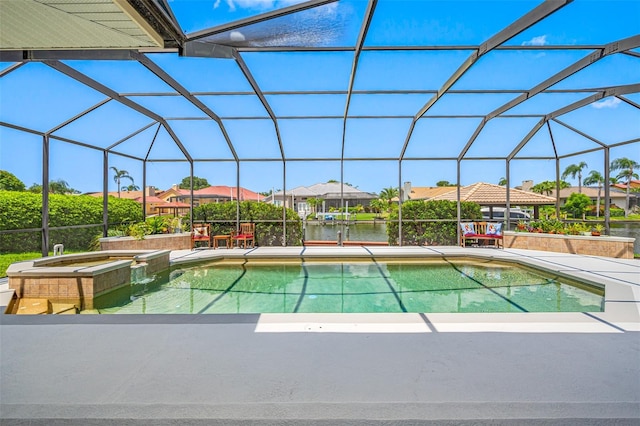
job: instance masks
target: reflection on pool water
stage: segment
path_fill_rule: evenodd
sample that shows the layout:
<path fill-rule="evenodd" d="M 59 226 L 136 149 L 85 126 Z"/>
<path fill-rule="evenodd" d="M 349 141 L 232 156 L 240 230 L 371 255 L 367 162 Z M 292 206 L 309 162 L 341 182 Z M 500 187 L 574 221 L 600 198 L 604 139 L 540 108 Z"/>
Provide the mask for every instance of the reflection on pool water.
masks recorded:
<path fill-rule="evenodd" d="M 222 261 L 166 271 L 151 279 L 132 284 L 125 301 L 113 302 L 100 309 L 100 313 L 156 314 L 163 313 L 312 313 L 449 312 L 588 312 L 603 311 L 604 293 L 603 289 L 575 282 L 536 270 L 495 261 L 452 258 L 435 260 L 415 259 L 354 260 L 274 261 Z"/>

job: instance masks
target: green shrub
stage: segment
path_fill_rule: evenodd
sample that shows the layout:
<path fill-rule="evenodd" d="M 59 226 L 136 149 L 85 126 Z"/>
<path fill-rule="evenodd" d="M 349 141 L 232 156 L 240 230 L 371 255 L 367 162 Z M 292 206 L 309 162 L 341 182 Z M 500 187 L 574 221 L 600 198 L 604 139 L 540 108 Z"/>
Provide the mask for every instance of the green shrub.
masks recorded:
<path fill-rule="evenodd" d="M 567 199 L 564 206 L 561 209 L 564 211 L 572 213 L 576 217 L 582 217 L 588 210 L 591 205 L 591 199 L 587 195 L 579 193 L 572 193 Z"/>
<path fill-rule="evenodd" d="M 0 190 L 15 191 L 25 191 L 26 187 L 24 183 L 13 174 L 9 172 L 4 170 L 0 170 Z"/>
<path fill-rule="evenodd" d="M 239 204 L 241 222 L 251 222 L 256 223 L 256 245 L 263 246 L 283 246 L 282 233 L 282 221 L 283 217 L 282 208 L 271 204 L 252 201 L 244 201 Z M 227 202 L 225 203 L 209 203 L 194 208 L 194 221 L 210 223 L 212 235 L 227 234 L 236 229 L 237 202 Z M 295 211 L 286 208 L 286 241 L 287 245 L 302 245 L 302 221 Z"/>
<path fill-rule="evenodd" d="M 88 248 L 89 251 L 100 251 L 101 249 L 100 239 L 104 237 L 102 233 L 97 233 L 99 234 L 94 235 Z M 125 236 L 125 232 L 121 230 L 117 229 L 107 229 L 107 237 L 120 237 Z"/>
<path fill-rule="evenodd" d="M 610 217 L 623 217 L 625 212 L 624 213 L 624 209 L 622 209 L 612 205 L 611 207 L 610 205 Z M 596 216 L 597 210 L 596 204 L 595 205 L 589 206 L 589 208 L 587 212 L 587 215 L 592 216 Z M 601 205 L 599 215 L 600 217 L 604 217 L 604 212 L 605 208 L 604 205 Z"/>
<path fill-rule="evenodd" d="M 624 217 L 625 213 L 624 209 L 616 208 L 610 208 L 610 217 Z M 604 211 L 603 214 L 604 216 Z"/>
<path fill-rule="evenodd" d="M 77 225 L 97 225 L 91 227 L 50 230 L 50 251 L 54 244 L 63 243 L 66 249 L 79 250 L 87 250 L 96 234 L 101 232 L 103 200 L 92 196 L 49 194 L 49 227 L 59 227 Z M 37 228 L 42 228 L 42 195 L 28 192 L 22 192 L 0 191 L 0 230 L 7 230 Z M 20 233 L 0 234 L 0 253 L 17 253 L 41 250 L 41 231 Z M 110 223 L 120 223 L 138 221 L 142 220 L 142 209 L 140 204 L 133 200 L 110 197 L 108 201 L 108 215 Z"/>
<path fill-rule="evenodd" d="M 131 236 L 141 241 L 147 235 L 170 233 L 178 223 L 179 222 L 170 216 L 154 216 L 148 218 L 144 221 L 135 223 L 129 226 L 126 230 L 126 235 Z"/>
<path fill-rule="evenodd" d="M 555 233 L 564 232 L 565 228 L 565 224 L 557 219 L 541 219 L 535 223 L 538 223 L 543 232 L 548 233 L 553 232 Z"/>
<path fill-rule="evenodd" d="M 457 245 L 457 203 L 453 201 L 427 201 L 417 200 L 415 201 L 408 201 L 402 204 L 402 219 L 403 223 L 402 234 L 402 245 Z M 399 214 L 396 208 L 390 215 L 387 225 L 388 241 L 390 245 L 398 245 L 398 220 Z M 461 202 L 461 218 L 471 220 L 477 220 L 482 218 L 480 207 L 477 203 Z M 433 220 L 435 219 L 449 219 L 451 222 L 419 222 L 419 220 Z"/>

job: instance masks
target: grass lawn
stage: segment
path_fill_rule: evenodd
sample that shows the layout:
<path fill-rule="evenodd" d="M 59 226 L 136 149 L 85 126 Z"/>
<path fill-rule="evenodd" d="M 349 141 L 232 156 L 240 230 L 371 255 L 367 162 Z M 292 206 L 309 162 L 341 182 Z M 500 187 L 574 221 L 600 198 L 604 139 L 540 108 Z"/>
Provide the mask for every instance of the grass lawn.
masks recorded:
<path fill-rule="evenodd" d="M 39 252 L 28 252 L 26 253 L 8 253 L 0 254 L 0 277 L 6 277 L 6 271 L 10 264 L 17 262 L 41 258 L 42 254 Z M 78 253 L 83 251 L 65 251 L 65 253 Z M 49 252 L 49 255 L 52 256 L 54 252 Z"/>
<path fill-rule="evenodd" d="M 640 214 L 630 214 L 626 219 L 623 215 L 623 217 L 612 217 L 611 219 L 612 221 L 619 220 L 640 220 Z"/>
<path fill-rule="evenodd" d="M 631 214 L 626 218 L 623 216 L 618 216 L 612 217 L 609 219 L 613 222 L 614 221 L 626 221 L 630 220 L 635 221 L 640 221 L 640 214 Z M 586 219 L 589 220 L 599 220 L 604 221 L 604 216 L 601 216 L 598 218 L 595 216 L 586 215 Z"/>
<path fill-rule="evenodd" d="M 388 214 L 386 213 L 366 213 L 362 212 L 364 213 L 351 214 L 350 219 L 361 221 L 371 221 L 375 219 L 383 219 L 387 218 Z"/>

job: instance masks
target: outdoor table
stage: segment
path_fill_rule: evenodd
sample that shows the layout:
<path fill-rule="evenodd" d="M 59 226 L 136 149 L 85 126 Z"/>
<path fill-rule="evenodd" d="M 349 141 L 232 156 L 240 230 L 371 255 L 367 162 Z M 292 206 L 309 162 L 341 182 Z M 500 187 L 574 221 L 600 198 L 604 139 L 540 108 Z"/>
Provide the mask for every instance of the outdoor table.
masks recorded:
<path fill-rule="evenodd" d="M 225 241 L 226 246 L 227 250 L 231 248 L 231 236 L 227 234 L 228 235 L 215 235 L 213 238 L 213 248 L 216 249 L 218 248 L 219 241 Z"/>

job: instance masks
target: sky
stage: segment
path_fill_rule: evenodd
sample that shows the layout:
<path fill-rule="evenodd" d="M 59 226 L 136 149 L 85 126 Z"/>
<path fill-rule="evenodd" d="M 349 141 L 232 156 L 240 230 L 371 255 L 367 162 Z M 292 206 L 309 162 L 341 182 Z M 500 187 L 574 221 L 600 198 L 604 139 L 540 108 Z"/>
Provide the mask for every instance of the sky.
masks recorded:
<path fill-rule="evenodd" d="M 174 94 L 174 90 L 135 61 L 63 61 L 68 65 L 164 117 L 194 159 L 194 175 L 206 178 L 210 184 L 235 186 L 239 173 L 241 186 L 259 192 L 342 179 L 340 159 L 344 132 L 344 181 L 370 193 L 408 181 L 414 186 L 433 186 L 439 181 L 457 182 L 456 158 L 486 115 L 565 68 L 592 53 L 592 49 L 558 50 L 494 50 L 482 56 L 439 100 L 415 124 L 401 163 L 397 160 L 404 147 L 414 115 L 433 97 L 433 93 L 383 93 L 394 90 L 437 91 L 470 55 L 471 50 L 389 50 L 364 50 L 360 55 L 349 106 L 350 119 L 343 122 L 354 52 L 242 52 L 242 57 L 278 119 L 278 128 L 287 162 L 284 168 L 274 124 L 234 60 L 179 57 L 176 53 L 148 54 L 149 58 L 176 79 L 221 118 L 240 161 L 239 171 L 220 127 L 195 106 Z M 114 148 L 121 154 L 148 158 L 146 183 L 165 190 L 190 174 L 189 164 L 165 129 L 115 101 L 105 102 L 105 96 L 41 63 L 32 62 L 0 77 L 0 121 L 46 132 L 93 106 L 94 111 L 57 130 L 51 135 L 103 149 L 134 134 Z M 477 46 L 538 5 L 539 1 L 519 1 L 453 2 L 379 0 L 363 46 Z M 461 185 L 483 182 L 496 183 L 507 174 L 505 158 L 544 115 L 596 93 L 587 89 L 640 83 L 640 48 L 634 54 L 612 54 L 549 88 L 582 90 L 578 92 L 537 94 L 499 117 L 488 121 L 465 156 L 460 168 Z M 552 157 L 556 147 L 559 156 L 600 148 L 595 140 L 611 145 L 640 137 L 640 93 L 624 95 L 630 103 L 611 96 L 563 115 L 538 131 L 510 163 L 509 175 L 513 187 L 528 179 L 537 182 L 555 179 L 556 161 L 519 158 Z M 603 1 L 577 0 L 504 43 L 511 46 L 602 45 L 639 34 L 640 8 L 639 1 Z M 355 0 L 330 4 L 285 19 L 295 31 L 283 32 L 278 25 L 268 23 L 219 35 L 216 42 L 245 40 L 265 31 L 279 30 L 272 41 L 330 47 L 355 45 L 368 2 Z M 258 0 L 171 0 L 169 4 L 186 34 L 300 3 L 294 1 Z M 62 179 L 82 193 L 102 190 L 103 151 L 52 138 L 50 149 L 50 180 Z M 11 171 L 28 186 L 42 180 L 42 137 L 0 125 L 0 169 Z M 592 169 L 604 173 L 604 151 L 597 150 L 560 160 L 560 169 L 586 161 L 585 177 Z M 109 154 L 109 166 L 128 171 L 138 186 L 143 186 L 143 163 L 122 155 Z M 625 157 L 640 161 L 640 142 L 611 148 L 610 159 Z M 476 90 L 512 90 L 508 93 L 472 93 Z M 301 91 L 335 91 L 330 94 L 285 93 Z M 109 190 L 117 190 L 109 172 Z M 13 65 L 0 62 L 0 70 Z"/>

